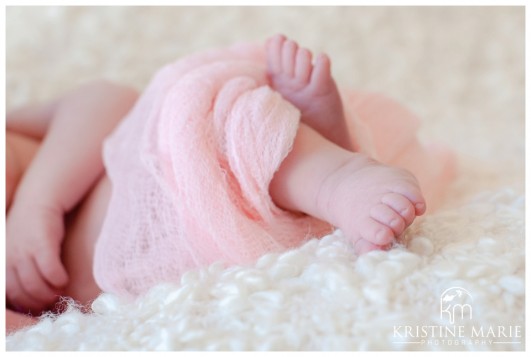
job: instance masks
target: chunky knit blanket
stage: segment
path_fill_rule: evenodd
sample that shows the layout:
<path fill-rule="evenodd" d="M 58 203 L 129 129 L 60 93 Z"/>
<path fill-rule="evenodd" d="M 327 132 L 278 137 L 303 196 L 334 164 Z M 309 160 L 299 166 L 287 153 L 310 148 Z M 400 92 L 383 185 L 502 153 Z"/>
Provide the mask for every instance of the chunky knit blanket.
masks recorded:
<path fill-rule="evenodd" d="M 133 302 L 122 299 L 113 294 L 102 294 L 92 305 L 93 312 L 85 315 L 73 305 L 61 316 L 44 318 L 38 325 L 7 338 L 7 349 L 54 350 L 522 350 L 524 346 L 524 240 L 523 196 L 513 191 L 500 188 L 480 195 L 419 220 L 407 235 L 405 244 L 386 252 L 372 252 L 358 258 L 339 232 L 320 239 L 311 240 L 299 248 L 280 254 L 265 254 L 253 264 L 228 268 L 218 264 L 184 274 L 180 283 L 159 285 Z"/>

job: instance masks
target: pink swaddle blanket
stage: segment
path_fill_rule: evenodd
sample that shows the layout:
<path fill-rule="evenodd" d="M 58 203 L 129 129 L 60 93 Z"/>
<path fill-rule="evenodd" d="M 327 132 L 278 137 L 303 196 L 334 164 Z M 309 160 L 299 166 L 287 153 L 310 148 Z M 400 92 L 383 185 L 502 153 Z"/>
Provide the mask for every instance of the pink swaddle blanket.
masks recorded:
<path fill-rule="evenodd" d="M 190 56 L 163 68 L 158 72 L 133 109 L 105 143 L 104 156 L 107 171 L 113 185 L 112 194 L 103 228 L 96 246 L 94 265 L 95 278 L 102 290 L 124 296 L 135 296 L 162 282 L 177 282 L 185 271 L 220 261 L 230 264 L 248 263 L 267 253 L 296 247 L 308 238 L 321 236 L 331 231 L 330 225 L 315 218 L 282 210 L 272 202 L 268 190 L 271 179 L 290 150 L 299 124 L 300 112 L 269 87 L 267 82 L 265 53 L 262 46 L 246 44 Z M 416 141 L 417 120 L 399 105 L 383 97 L 342 91 L 351 130 L 363 151 L 384 162 L 401 164 L 418 175 L 428 200 L 435 199 L 441 195 L 451 175 L 451 161 L 446 153 L 428 151 Z M 382 102 L 395 113 L 392 118 L 381 109 Z"/>

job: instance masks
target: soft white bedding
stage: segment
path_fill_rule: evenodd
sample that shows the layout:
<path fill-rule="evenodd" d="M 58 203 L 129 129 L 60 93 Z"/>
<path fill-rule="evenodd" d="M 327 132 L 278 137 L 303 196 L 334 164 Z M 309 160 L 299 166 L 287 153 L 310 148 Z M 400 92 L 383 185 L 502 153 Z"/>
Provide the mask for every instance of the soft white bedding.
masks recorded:
<path fill-rule="evenodd" d="M 74 307 L 57 318 L 45 318 L 37 325 L 6 338 L 7 350 L 204 350 L 521 350 L 525 349 L 524 131 L 524 8 L 302 8 L 173 8 L 169 9 L 81 8 L 7 8 L 7 109 L 34 100 L 46 100 L 81 81 L 103 76 L 141 88 L 157 67 L 189 52 L 237 41 L 262 39 L 274 32 L 283 32 L 316 50 L 325 50 L 331 55 L 339 84 L 383 92 L 403 102 L 423 119 L 422 137 L 451 145 L 458 154 L 460 173 L 442 209 L 415 222 L 402 244 L 387 252 L 376 252 L 356 257 L 339 232 L 282 254 L 264 256 L 251 266 L 226 268 L 219 264 L 184 276 L 180 285 L 158 287 L 135 302 L 122 301 L 111 295 L 103 295 L 93 303 L 93 314 L 82 314 Z M 143 22 L 142 31 L 132 25 Z"/>

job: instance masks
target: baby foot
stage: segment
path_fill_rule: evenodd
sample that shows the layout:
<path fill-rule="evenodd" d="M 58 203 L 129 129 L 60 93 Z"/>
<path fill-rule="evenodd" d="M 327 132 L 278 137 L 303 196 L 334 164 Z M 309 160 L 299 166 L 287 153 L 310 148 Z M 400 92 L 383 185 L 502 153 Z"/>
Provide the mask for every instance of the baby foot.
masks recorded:
<path fill-rule="evenodd" d="M 361 154 L 353 154 L 351 159 L 327 177 L 324 181 L 317 199 L 317 204 L 323 218 L 342 230 L 346 237 L 353 241 L 356 252 L 360 254 L 377 249 L 385 249 L 404 233 L 405 229 L 412 224 L 416 216 L 422 215 L 426 210 L 426 205 L 417 181 L 413 175 L 408 171 L 380 164 Z"/>
<path fill-rule="evenodd" d="M 353 150 L 354 148 L 349 136 L 340 96 L 336 84 L 331 75 L 329 58 L 324 54 L 319 55 L 312 65 L 312 54 L 308 49 L 299 47 L 297 43 L 280 34 L 268 39 L 266 45 L 268 73 L 272 88 L 277 91 L 301 111 L 301 120 L 329 140 L 346 149 Z"/>
<path fill-rule="evenodd" d="M 424 214 L 426 205 L 417 181 L 408 171 L 383 165 L 359 153 L 347 153 L 348 157 L 326 174 L 317 190 L 317 197 L 308 204 L 299 205 L 295 202 L 284 202 L 283 195 L 277 195 L 277 200 L 282 206 L 303 211 L 328 222 L 341 229 L 345 235 L 353 241 L 357 252 L 361 254 L 374 249 L 384 249 L 403 234 L 406 228 L 411 225 L 416 216 Z M 340 96 L 330 71 L 330 59 L 325 55 L 319 55 L 313 65 L 311 52 L 280 34 L 269 39 L 266 44 L 268 71 L 271 86 L 301 111 L 301 120 L 327 139 L 342 147 L 351 151 L 356 149 L 356 143 L 351 141 L 349 137 Z"/>

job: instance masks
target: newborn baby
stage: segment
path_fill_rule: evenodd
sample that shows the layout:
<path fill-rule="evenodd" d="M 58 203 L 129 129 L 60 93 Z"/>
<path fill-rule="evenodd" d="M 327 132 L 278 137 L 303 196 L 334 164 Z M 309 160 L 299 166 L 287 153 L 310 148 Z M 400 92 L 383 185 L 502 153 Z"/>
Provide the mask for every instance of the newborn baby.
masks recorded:
<path fill-rule="evenodd" d="M 69 296 L 82 303 L 89 303 L 102 291 L 94 279 L 93 269 L 95 244 L 102 228 L 113 189 L 104 168 L 101 152 L 103 142 L 135 104 L 138 97 L 134 90 L 105 82 L 97 82 L 82 87 L 47 105 L 23 108 L 8 115 L 6 143 L 6 204 L 7 208 L 6 231 L 6 291 L 8 304 L 15 310 L 37 314 L 49 308 L 61 296 Z M 269 186 L 269 193 L 275 205 L 285 210 L 315 217 L 341 229 L 359 254 L 389 247 L 415 219 L 426 211 L 426 203 L 416 178 L 406 170 L 384 165 L 358 152 L 359 144 L 349 136 L 341 98 L 330 70 L 330 59 L 325 55 L 320 55 L 312 62 L 312 52 L 278 34 L 266 41 L 267 74 L 270 86 L 300 111 L 300 124 L 290 152 L 279 167 Z M 8 310 L 7 321 L 8 329 L 30 322 Z"/>

